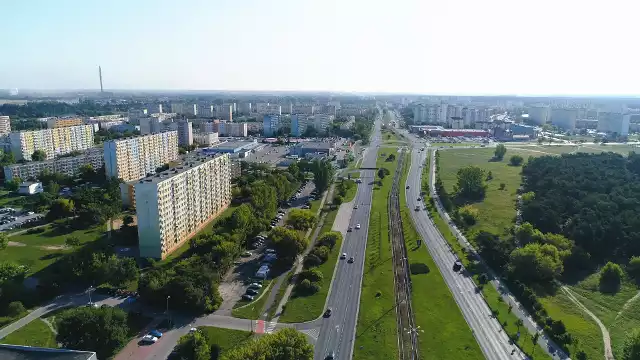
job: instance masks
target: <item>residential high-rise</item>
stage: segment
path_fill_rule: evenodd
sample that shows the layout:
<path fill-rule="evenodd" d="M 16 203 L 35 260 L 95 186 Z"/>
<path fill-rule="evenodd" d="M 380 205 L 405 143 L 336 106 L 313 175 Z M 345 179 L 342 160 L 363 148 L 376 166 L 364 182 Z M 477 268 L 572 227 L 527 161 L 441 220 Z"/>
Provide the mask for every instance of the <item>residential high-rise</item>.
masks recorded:
<path fill-rule="evenodd" d="M 604 111 L 598 113 L 597 131 L 601 132 L 605 132 L 611 134 L 616 134 L 620 136 L 627 136 L 629 132 L 630 122 L 630 115 L 615 111 Z"/>
<path fill-rule="evenodd" d="M 178 135 L 177 131 L 167 131 L 162 133 L 108 141 L 104 145 L 104 153 L 105 169 L 107 177 L 112 177 L 119 178 L 126 182 L 139 179 L 144 177 L 150 173 L 154 173 L 156 169 L 170 162 L 178 159 Z"/>
<path fill-rule="evenodd" d="M 258 114 L 267 115 L 281 115 L 282 113 L 282 109 L 281 105 L 276 104 L 262 103 L 257 103 L 256 107 L 257 109 Z"/>
<path fill-rule="evenodd" d="M 291 116 L 291 135 L 296 136 L 300 136 L 305 133 L 308 127 L 313 125 L 313 117 L 308 114 L 295 114 Z M 266 124 L 265 127 L 266 130 Z"/>
<path fill-rule="evenodd" d="M 47 127 L 50 129 L 65 127 L 76 126 L 83 125 L 83 120 L 80 118 L 59 118 L 55 117 L 53 118 L 48 118 L 47 121 Z"/>
<path fill-rule="evenodd" d="M 238 107 L 238 112 L 244 115 L 248 115 L 252 113 L 252 103 L 248 102 L 242 102 L 244 103 L 240 103 Z"/>
<path fill-rule="evenodd" d="M 35 150 L 42 150 L 46 155 L 46 159 L 52 159 L 57 155 L 63 155 L 75 151 L 82 151 L 91 148 L 94 142 L 94 129 L 92 125 L 75 126 L 29 131 L 13 132 L 9 134 L 9 139 L 12 152 L 17 160 L 31 160 L 31 156 Z"/>
<path fill-rule="evenodd" d="M 576 125 L 576 121 L 578 116 L 578 109 L 566 108 L 555 108 L 551 110 L 550 119 L 553 124 L 564 130 L 570 131 L 575 129 Z"/>
<path fill-rule="evenodd" d="M 314 105 L 302 104 L 296 104 L 298 105 L 293 105 L 292 108 L 291 113 L 294 114 L 314 114 Z"/>
<path fill-rule="evenodd" d="M 193 135 L 192 122 L 186 121 L 177 121 L 178 141 L 179 146 L 189 146 L 193 145 Z"/>
<path fill-rule="evenodd" d="M 529 107 L 528 112 L 528 116 L 529 120 L 536 124 L 540 125 L 544 125 L 550 120 L 551 116 L 551 110 L 549 106 L 543 105 L 537 105 Z"/>
<path fill-rule="evenodd" d="M 197 116 L 201 118 L 212 118 L 214 117 L 213 110 L 213 106 L 210 104 L 198 104 L 197 107 Z"/>
<path fill-rule="evenodd" d="M 139 240 L 139 253 L 141 257 L 163 259 L 223 212 L 231 202 L 231 182 L 230 159 L 228 154 L 218 154 L 210 157 L 200 156 L 184 163 L 180 166 L 140 180 L 135 186 L 135 198 Z"/>
<path fill-rule="evenodd" d="M 279 129 L 280 124 L 279 126 L 281 116 L 279 115 L 264 115 L 263 120 L 263 130 L 264 136 L 274 136 L 277 132 Z"/>
<path fill-rule="evenodd" d="M 200 133 L 195 133 L 194 136 L 194 142 L 200 145 L 206 146 L 210 146 L 215 144 L 219 142 L 219 134 L 216 132 L 202 132 Z"/>
<path fill-rule="evenodd" d="M 228 104 L 224 104 L 222 105 L 215 105 L 214 108 L 214 116 L 219 119 L 231 121 L 233 120 L 233 106 Z"/>
<path fill-rule="evenodd" d="M 184 104 L 186 103 L 172 103 L 171 106 L 171 112 L 179 114 L 196 115 L 197 111 L 197 107 L 196 104 L 190 103 Z"/>
<path fill-rule="evenodd" d="M 322 134 L 326 132 L 327 128 L 331 126 L 333 122 L 334 118 L 334 116 L 333 115 L 323 114 L 317 114 L 315 115 L 314 116 L 314 127 L 318 132 Z"/>
<path fill-rule="evenodd" d="M 221 136 L 242 137 L 247 137 L 248 133 L 248 128 L 247 123 L 221 122 L 217 124 L 217 131 Z"/>
<path fill-rule="evenodd" d="M 140 134 L 145 135 L 162 132 L 164 126 L 158 118 L 154 117 L 148 117 L 139 119 L 140 125 Z"/>
<path fill-rule="evenodd" d="M 10 133 L 11 131 L 10 119 L 9 116 L 0 116 L 0 136 L 6 135 Z"/>
<path fill-rule="evenodd" d="M 35 162 L 27 162 L 23 164 L 13 164 L 4 167 L 5 181 L 11 181 L 15 178 L 26 180 L 30 178 L 37 178 L 43 171 L 47 170 L 52 173 L 61 173 L 70 176 L 78 175 L 81 166 L 86 165 L 91 165 L 95 171 L 102 167 L 104 155 L 102 149 L 96 148 L 92 148 L 77 156 L 63 157 L 52 160 L 48 160 Z"/>

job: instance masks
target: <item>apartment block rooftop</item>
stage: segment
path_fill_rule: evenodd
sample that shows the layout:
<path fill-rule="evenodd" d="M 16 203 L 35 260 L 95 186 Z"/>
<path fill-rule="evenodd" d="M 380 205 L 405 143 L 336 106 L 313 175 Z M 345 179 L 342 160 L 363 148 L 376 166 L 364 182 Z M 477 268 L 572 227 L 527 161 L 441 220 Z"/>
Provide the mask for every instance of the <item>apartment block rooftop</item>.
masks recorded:
<path fill-rule="evenodd" d="M 85 351 L 81 351 L 62 349 L 45 348 L 25 346 L 16 345 L 0 344 L 0 359 L 5 360 L 97 360 L 96 352 Z"/>
<path fill-rule="evenodd" d="M 159 183 L 185 172 L 220 157 L 228 155 L 226 154 L 203 154 L 193 155 L 189 155 L 184 157 L 181 164 L 177 166 L 153 175 L 141 179 L 131 183 Z"/>

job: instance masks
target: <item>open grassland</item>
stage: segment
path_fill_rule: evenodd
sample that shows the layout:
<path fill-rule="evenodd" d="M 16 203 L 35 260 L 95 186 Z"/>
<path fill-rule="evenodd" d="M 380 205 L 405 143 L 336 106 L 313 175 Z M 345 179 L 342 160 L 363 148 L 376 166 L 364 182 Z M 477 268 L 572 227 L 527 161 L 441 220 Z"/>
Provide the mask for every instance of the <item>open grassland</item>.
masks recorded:
<path fill-rule="evenodd" d="M 202 332 L 206 339 L 209 346 L 215 346 L 218 350 L 220 355 L 224 354 L 224 352 L 234 348 L 242 346 L 247 342 L 251 340 L 253 333 L 247 331 L 227 329 L 206 326 L 197 328 Z"/>
<path fill-rule="evenodd" d="M 398 353 L 394 290 L 394 284 L 389 237 L 388 199 L 398 161 L 389 162 L 385 161 L 386 156 L 382 157 L 378 153 L 377 166 L 387 168 L 391 175 L 385 177 L 382 181 L 382 186 L 374 186 L 368 233 L 366 253 L 361 295 L 353 358 L 357 360 L 365 360 L 390 359 L 397 358 Z"/>
<path fill-rule="evenodd" d="M 405 191 L 400 190 L 400 205 L 403 229 L 410 268 L 421 269 L 425 271 L 411 271 L 412 293 L 412 303 L 416 324 L 425 330 L 418 337 L 421 357 L 425 359 L 484 359 L 483 355 L 472 333 L 439 270 L 425 246 L 417 247 L 417 242 L 420 238 L 414 227 L 413 222 L 406 204 L 406 196 Z M 409 169 L 410 157 L 407 153 L 405 160 L 405 166 L 399 189 L 404 189 Z"/>
<path fill-rule="evenodd" d="M 36 319 L 28 324 L 3 338 L 0 342 L 6 344 L 40 347 L 51 348 L 57 348 L 56 336 L 54 333 L 44 321 L 40 319 Z"/>

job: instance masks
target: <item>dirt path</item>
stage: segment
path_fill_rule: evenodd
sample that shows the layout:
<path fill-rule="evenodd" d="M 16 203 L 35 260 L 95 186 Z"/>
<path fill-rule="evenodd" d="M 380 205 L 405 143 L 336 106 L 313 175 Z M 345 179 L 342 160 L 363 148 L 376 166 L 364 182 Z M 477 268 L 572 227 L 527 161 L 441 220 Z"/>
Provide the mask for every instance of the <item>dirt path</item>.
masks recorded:
<path fill-rule="evenodd" d="M 576 298 L 574 293 L 566 286 L 562 286 L 562 290 L 569 298 L 572 301 L 582 310 L 592 318 L 596 322 L 600 329 L 602 333 L 604 346 L 604 356 L 605 360 L 615 360 L 612 352 L 611 345 L 611 341 L 609 333 L 607 329 L 597 316 L 589 310 Z"/>
<path fill-rule="evenodd" d="M 637 300 L 640 296 L 640 290 L 639 292 L 626 302 L 621 309 L 617 314 L 615 319 L 614 320 L 614 321 L 618 319 L 626 309 L 630 306 L 633 301 Z"/>
<path fill-rule="evenodd" d="M 35 246 L 38 248 L 45 250 L 53 251 L 64 250 L 68 249 L 69 247 L 65 245 L 44 245 L 42 246 Z M 28 246 L 30 245 L 20 242 L 8 241 L 8 246 L 19 247 L 23 247 Z"/>
<path fill-rule="evenodd" d="M 8 244 L 8 246 L 21 247 L 27 246 L 28 245 L 20 242 L 9 241 Z"/>

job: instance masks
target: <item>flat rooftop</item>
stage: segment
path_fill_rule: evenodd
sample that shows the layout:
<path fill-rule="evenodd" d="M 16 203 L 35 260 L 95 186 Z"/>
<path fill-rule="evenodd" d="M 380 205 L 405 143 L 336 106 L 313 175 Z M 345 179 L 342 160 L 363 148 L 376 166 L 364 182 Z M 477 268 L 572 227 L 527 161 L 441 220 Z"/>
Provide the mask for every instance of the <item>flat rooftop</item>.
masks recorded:
<path fill-rule="evenodd" d="M 225 141 L 227 142 L 222 142 L 216 145 L 216 144 L 212 145 L 209 149 L 228 149 L 249 148 L 254 147 L 258 145 L 258 143 L 254 141 Z"/>
<path fill-rule="evenodd" d="M 335 146 L 335 144 L 334 143 L 326 142 L 303 142 L 296 145 L 303 148 L 317 148 L 322 149 L 331 148 Z"/>
<path fill-rule="evenodd" d="M 219 157 L 227 155 L 225 154 L 199 154 L 197 155 L 189 155 L 182 159 L 182 163 L 180 165 L 161 172 L 154 175 L 142 178 L 142 179 L 130 182 L 133 184 L 140 183 L 159 183 L 189 170 Z"/>
<path fill-rule="evenodd" d="M 0 359 L 5 360 L 84 360 L 97 359 L 95 352 L 70 350 L 64 349 L 55 349 L 34 347 L 13 345 L 0 344 Z"/>

